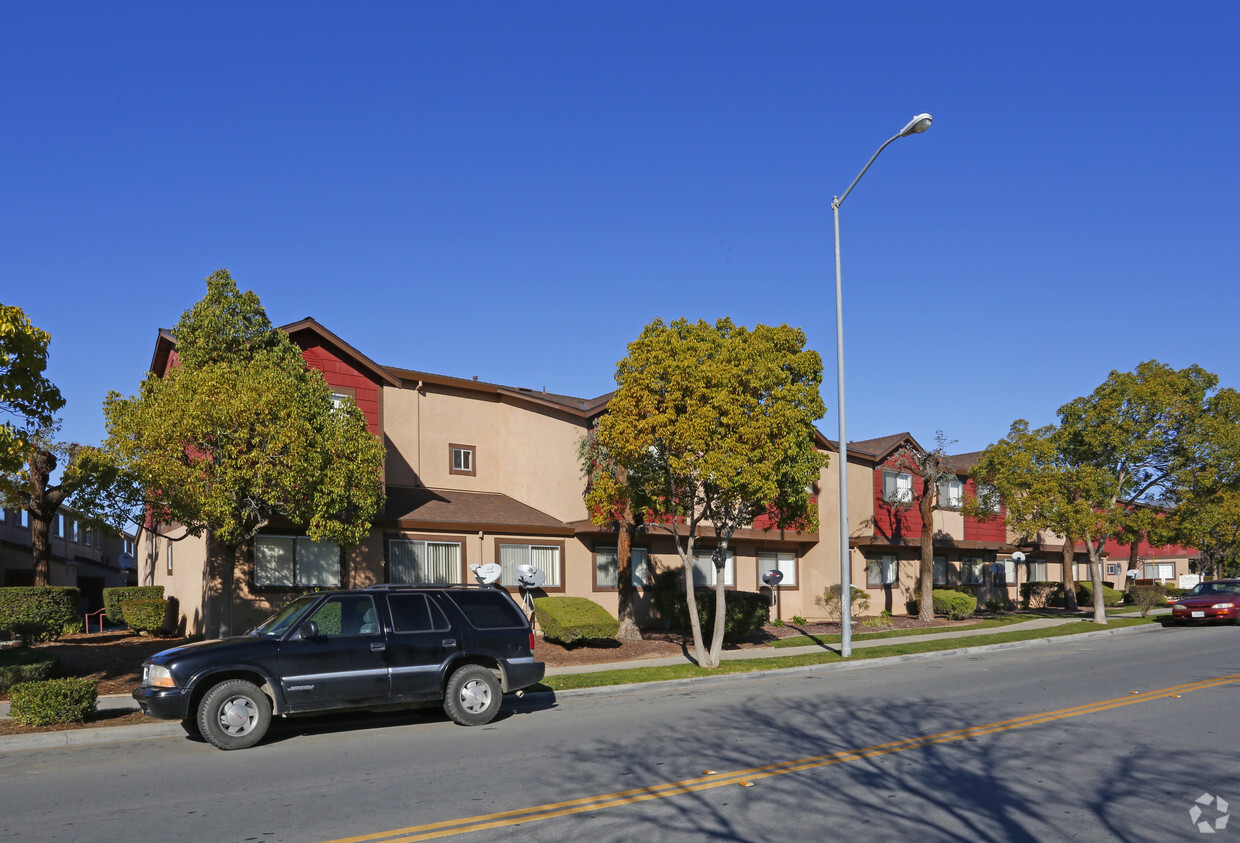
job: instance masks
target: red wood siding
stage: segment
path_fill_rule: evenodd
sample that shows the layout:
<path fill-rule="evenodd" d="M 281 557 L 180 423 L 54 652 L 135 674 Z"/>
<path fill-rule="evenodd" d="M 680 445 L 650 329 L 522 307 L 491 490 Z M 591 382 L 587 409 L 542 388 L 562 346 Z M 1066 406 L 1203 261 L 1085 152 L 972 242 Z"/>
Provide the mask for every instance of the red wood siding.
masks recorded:
<path fill-rule="evenodd" d="M 1171 545 L 1152 547 L 1147 539 L 1142 539 L 1138 546 L 1138 556 L 1145 558 L 1152 557 L 1191 557 L 1199 555 L 1199 551 L 1194 548 L 1177 545 Z M 1117 543 L 1109 540 L 1106 545 L 1105 551 L 1111 560 L 1128 560 L 1131 545 Z M 1078 546 L 1082 552 L 1088 552 L 1083 543 Z"/>
<path fill-rule="evenodd" d="M 970 541 L 1006 542 L 1005 511 L 1001 502 L 1000 511 L 993 519 L 983 520 L 973 517 L 965 517 L 963 540 Z M 965 484 L 965 492 L 966 498 L 975 498 L 977 494 L 976 482 L 969 478 Z"/>
<path fill-rule="evenodd" d="M 923 487 L 922 478 L 912 475 L 914 502 L 905 508 L 886 502 L 883 497 L 883 474 L 884 470 L 911 473 L 889 465 L 877 467 L 874 473 L 874 521 L 874 535 L 881 538 L 898 539 L 921 539 L 922 520 L 916 501 L 920 498 Z"/>
<path fill-rule="evenodd" d="M 293 338 L 302 348 L 304 358 L 309 366 L 321 371 L 327 384 L 334 389 L 352 390 L 357 404 L 365 416 L 372 434 L 382 436 L 379 401 L 380 385 L 376 380 L 339 356 L 317 336 L 307 335 Z"/>

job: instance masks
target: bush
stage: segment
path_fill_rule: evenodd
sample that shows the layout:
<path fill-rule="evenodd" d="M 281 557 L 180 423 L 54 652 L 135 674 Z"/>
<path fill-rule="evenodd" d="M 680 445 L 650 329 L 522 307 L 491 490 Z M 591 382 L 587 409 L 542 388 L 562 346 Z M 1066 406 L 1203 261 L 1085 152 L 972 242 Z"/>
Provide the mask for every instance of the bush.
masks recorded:
<path fill-rule="evenodd" d="M 1130 588 L 1129 595 L 1132 601 L 1141 611 L 1141 616 L 1146 617 L 1151 609 L 1166 604 L 1166 591 L 1161 585 L 1156 584 L 1152 585 L 1135 585 Z"/>
<path fill-rule="evenodd" d="M 545 638 L 568 644 L 580 640 L 614 638 L 619 630 L 619 621 L 599 605 L 583 597 L 549 596 L 535 598 L 535 611 Z"/>
<path fill-rule="evenodd" d="M 807 624 L 807 619 L 802 616 L 798 615 L 794 615 L 791 619 L 793 624 L 799 626 L 803 626 Z"/>
<path fill-rule="evenodd" d="M 1006 610 L 1006 601 L 1001 598 L 990 598 L 985 602 L 986 611 L 991 614 L 1000 614 Z"/>
<path fill-rule="evenodd" d="M 766 595 L 752 592 L 728 591 L 725 600 L 725 635 L 748 635 L 761 629 L 769 621 L 770 601 Z M 663 618 L 672 628 L 685 629 L 691 627 L 687 602 L 681 584 L 680 571 L 672 569 L 660 572 L 655 578 L 656 604 Z M 700 625 L 705 630 L 712 629 L 716 598 L 714 589 L 698 588 L 694 591 Z"/>
<path fill-rule="evenodd" d="M 1044 608 L 1058 604 L 1062 606 L 1062 583 L 1050 581 L 1032 581 L 1020 584 L 1020 592 L 1022 603 L 1025 608 Z"/>
<path fill-rule="evenodd" d="M 110 622 L 117 625 L 128 625 L 125 619 L 121 603 L 127 600 L 160 599 L 164 598 L 164 586 L 136 586 L 134 587 L 123 587 L 107 588 L 103 589 L 103 595 L 107 617 Z"/>
<path fill-rule="evenodd" d="M 826 588 L 823 594 L 815 599 L 815 604 L 823 609 L 828 620 L 837 622 L 841 620 L 841 586 L 837 584 Z M 854 586 L 850 586 L 851 604 L 851 613 L 855 615 L 862 615 L 870 609 L 870 596 L 868 592 Z"/>
<path fill-rule="evenodd" d="M 121 601 L 121 609 L 129 627 L 136 632 L 159 633 L 163 631 L 169 612 L 170 601 L 165 599 L 128 599 Z"/>
<path fill-rule="evenodd" d="M 1093 605 L 1093 587 L 1091 582 L 1077 582 L 1076 587 L 1076 599 L 1079 607 L 1089 607 Z M 1103 583 L 1103 595 L 1104 605 L 1110 606 L 1123 605 L 1123 594 Z"/>
<path fill-rule="evenodd" d="M 82 678 L 62 678 L 14 685 L 10 690 L 10 712 L 13 720 L 19 724 L 29 726 L 42 726 L 74 722 L 84 722 L 90 714 L 94 712 L 97 700 L 97 680 Z"/>
<path fill-rule="evenodd" d="M 0 650 L 0 693 L 4 693 L 17 683 L 41 681 L 57 677 L 59 673 L 60 660 L 58 656 L 44 650 L 36 650 L 23 647 Z"/>
<path fill-rule="evenodd" d="M 977 604 L 977 598 L 973 595 L 954 590 L 944 589 L 934 589 L 932 593 L 933 607 L 936 614 L 941 614 L 952 620 L 960 620 L 968 617 L 975 612 Z"/>
<path fill-rule="evenodd" d="M 27 644 L 56 639 L 67 631 L 79 629 L 80 592 L 77 588 L 40 586 L 0 588 L 0 630 L 18 634 Z"/>

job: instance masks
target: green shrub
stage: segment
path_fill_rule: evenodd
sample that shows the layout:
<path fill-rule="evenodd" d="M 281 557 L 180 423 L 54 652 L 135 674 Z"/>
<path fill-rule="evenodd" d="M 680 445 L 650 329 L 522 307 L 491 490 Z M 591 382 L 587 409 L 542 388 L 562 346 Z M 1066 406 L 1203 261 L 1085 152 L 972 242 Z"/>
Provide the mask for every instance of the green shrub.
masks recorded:
<path fill-rule="evenodd" d="M 9 690 L 11 718 L 19 724 L 29 726 L 42 726 L 74 722 L 84 722 L 90 714 L 94 712 L 97 700 L 97 680 L 82 678 L 63 678 L 16 684 Z"/>
<path fill-rule="evenodd" d="M 780 628 L 784 626 L 784 621 L 780 618 L 774 618 L 770 623 L 772 627 Z"/>
<path fill-rule="evenodd" d="M 952 620 L 958 620 L 966 618 L 975 612 L 977 604 L 977 598 L 973 595 L 950 589 L 934 589 L 932 593 L 933 607 L 936 614 L 941 614 Z"/>
<path fill-rule="evenodd" d="M 1076 595 L 1078 606 L 1083 607 L 1093 606 L 1093 585 L 1089 582 L 1077 582 L 1076 587 Z M 1123 594 L 1115 589 L 1108 587 L 1104 582 L 1103 587 L 1103 595 L 1104 605 L 1111 606 L 1123 605 Z"/>
<path fill-rule="evenodd" d="M 619 630 L 619 621 L 596 603 L 583 597 L 549 596 L 535 599 L 536 616 L 546 638 L 566 644 L 581 640 L 614 638 Z"/>
<path fill-rule="evenodd" d="M 803 616 L 795 615 L 791 618 L 791 622 L 796 625 L 802 626 L 806 625 L 807 621 Z"/>
<path fill-rule="evenodd" d="M 1177 600 L 1186 596 L 1191 589 L 1188 589 L 1170 586 L 1162 586 L 1164 590 L 1166 597 L 1173 600 Z"/>
<path fill-rule="evenodd" d="M 121 601 L 121 609 L 129 627 L 136 632 L 158 633 L 163 631 L 169 611 L 169 601 L 165 599 L 128 599 Z"/>
<path fill-rule="evenodd" d="M 10 687 L 19 683 L 41 681 L 57 677 L 59 673 L 60 660 L 58 656 L 45 650 L 22 647 L 0 649 L 0 693 L 7 692 Z"/>
<path fill-rule="evenodd" d="M 1135 585 L 1131 587 L 1128 596 L 1135 605 L 1140 609 L 1142 617 L 1146 617 L 1152 608 L 1166 605 L 1166 592 L 1163 586 L 1156 584 L 1151 585 Z"/>
<path fill-rule="evenodd" d="M 1006 601 L 1001 598 L 990 598 L 985 602 L 986 611 L 991 614 L 998 614 L 1004 612 L 1006 608 Z"/>
<path fill-rule="evenodd" d="M 18 634 L 26 644 L 56 639 L 70 629 L 75 631 L 80 628 L 80 593 L 77 588 L 40 586 L 0 588 L 0 630 Z"/>
<path fill-rule="evenodd" d="M 134 587 L 123 587 L 107 588 L 103 589 L 103 595 L 107 617 L 110 622 L 117 625 L 127 625 L 121 604 L 124 600 L 160 599 L 164 598 L 164 586 L 136 586 Z"/>
<path fill-rule="evenodd" d="M 1025 608 L 1044 608 L 1058 604 L 1062 606 L 1062 583 L 1050 581 L 1032 581 L 1021 584 L 1020 589 L 1022 604 Z"/>
<path fill-rule="evenodd" d="M 752 592 L 728 591 L 725 600 L 725 635 L 748 635 L 761 629 L 769 620 L 770 602 L 766 595 Z M 663 618 L 671 628 L 685 629 L 690 627 L 687 601 L 681 583 L 681 577 L 678 569 L 659 572 L 655 579 L 656 604 Z M 716 598 L 714 589 L 698 588 L 694 591 L 700 625 L 705 631 L 713 627 Z"/>
<path fill-rule="evenodd" d="M 862 627 L 869 628 L 885 628 L 892 625 L 892 620 L 889 612 L 884 616 L 866 617 L 861 620 Z"/>
<path fill-rule="evenodd" d="M 841 620 L 842 609 L 840 604 L 841 586 L 837 584 L 826 588 L 823 594 L 815 599 L 815 604 L 823 609 L 828 620 L 837 622 Z M 854 586 L 850 586 L 850 607 L 852 615 L 861 615 L 868 611 L 870 606 L 870 596 L 868 592 Z"/>

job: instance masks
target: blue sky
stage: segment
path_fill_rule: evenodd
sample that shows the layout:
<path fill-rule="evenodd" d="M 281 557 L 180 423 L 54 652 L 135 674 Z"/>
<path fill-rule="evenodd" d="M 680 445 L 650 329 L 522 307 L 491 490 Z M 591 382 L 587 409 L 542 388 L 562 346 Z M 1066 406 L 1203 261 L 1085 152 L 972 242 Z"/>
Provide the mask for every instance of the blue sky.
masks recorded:
<path fill-rule="evenodd" d="M 66 396 L 64 435 L 88 443 L 104 437 L 101 403 L 109 389 L 132 395 L 150 362 L 156 336 L 205 292 L 204 278 L 220 266 L 259 295 L 277 325 L 310 315 L 381 364 L 589 397 L 609 391 L 625 347 L 653 317 L 797 324 L 824 358 L 825 434 L 836 436 L 834 274 L 831 205 L 882 142 L 922 110 L 935 115 L 931 130 L 890 145 L 841 208 L 849 439 L 910 431 L 925 445 L 942 429 L 957 451 L 982 449 L 1018 418 L 1048 424 L 1060 405 L 1144 360 L 1201 365 L 1240 388 L 1240 355 L 1236 349 L 1240 95 L 1234 43 L 1240 27 L 1237 2 L 883 2 L 36 3 L 0 0 L 0 302 L 17 305 L 52 335 L 50 375 Z"/>

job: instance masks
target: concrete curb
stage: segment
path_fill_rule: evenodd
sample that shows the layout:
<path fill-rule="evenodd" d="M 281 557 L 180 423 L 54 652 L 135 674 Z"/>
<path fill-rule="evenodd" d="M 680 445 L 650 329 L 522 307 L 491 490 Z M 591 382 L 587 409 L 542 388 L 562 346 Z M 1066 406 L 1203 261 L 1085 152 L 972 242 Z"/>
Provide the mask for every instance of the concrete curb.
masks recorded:
<path fill-rule="evenodd" d="M 1048 645 L 1059 642 L 1095 639 L 1115 635 L 1162 630 L 1161 624 L 1144 625 L 1059 636 L 852 661 L 708 676 L 689 679 L 617 685 L 559 691 L 534 692 L 525 695 L 523 702 L 552 702 L 564 699 L 579 699 L 705 687 L 729 683 L 825 674 L 845 670 L 873 669 L 902 663 Z M 88 728 L 7 736 L 0 736 L 0 754 L 12 751 L 101 744 L 124 741 L 184 735 L 181 724 L 171 721 L 153 721 L 137 725 Z M 131 699 L 124 694 L 100 697 L 101 707 L 104 700 L 113 701 L 108 708 L 130 708 L 122 703 Z"/>

